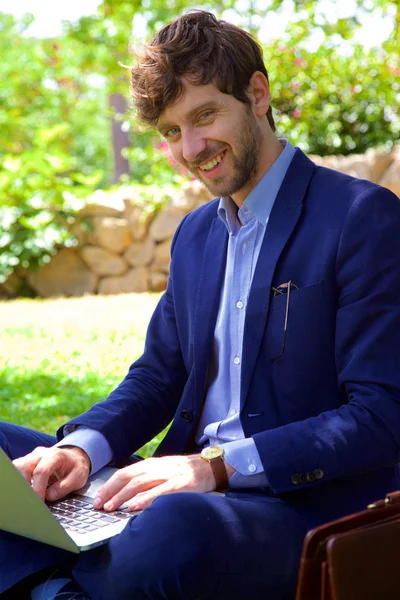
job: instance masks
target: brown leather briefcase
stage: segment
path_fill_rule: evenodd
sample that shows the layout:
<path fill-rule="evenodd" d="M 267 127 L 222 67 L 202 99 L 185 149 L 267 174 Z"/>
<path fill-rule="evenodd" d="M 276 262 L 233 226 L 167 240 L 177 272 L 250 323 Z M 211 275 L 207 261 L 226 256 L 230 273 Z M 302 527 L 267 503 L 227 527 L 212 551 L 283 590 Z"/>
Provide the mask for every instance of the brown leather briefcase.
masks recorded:
<path fill-rule="evenodd" d="M 385 499 L 373 503 L 365 510 L 322 525 L 308 532 L 304 542 L 299 573 L 296 600 L 400 600 L 400 490 L 387 495 Z"/>

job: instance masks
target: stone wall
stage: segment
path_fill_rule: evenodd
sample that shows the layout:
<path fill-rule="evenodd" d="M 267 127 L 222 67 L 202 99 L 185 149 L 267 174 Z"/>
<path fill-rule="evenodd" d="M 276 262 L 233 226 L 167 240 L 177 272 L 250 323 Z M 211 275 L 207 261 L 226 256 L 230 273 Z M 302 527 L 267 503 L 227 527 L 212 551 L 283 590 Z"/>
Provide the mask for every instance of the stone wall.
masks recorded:
<path fill-rule="evenodd" d="M 212 198 L 209 193 L 198 181 L 186 183 L 178 193 L 171 191 L 169 201 L 159 210 L 149 210 L 135 194 L 134 188 L 122 187 L 112 195 L 98 192 L 78 214 L 71 231 L 78 241 L 78 245 L 62 249 L 46 264 L 35 272 L 23 273 L 17 270 L 0 289 L 0 296 L 15 297 L 21 282 L 40 297 L 77 296 L 88 294 L 115 294 L 133 292 L 160 291 L 165 289 L 169 272 L 171 239 L 179 223 L 187 213 Z"/>
<path fill-rule="evenodd" d="M 72 230 L 78 241 L 78 246 L 61 249 L 50 262 L 34 273 L 15 272 L 0 288 L 0 296 L 12 297 L 16 295 L 19 285 L 23 282 L 41 297 L 64 296 L 77 296 L 85 294 L 114 294 L 132 292 L 161 291 L 165 289 L 168 277 L 170 258 L 169 253 L 171 240 L 178 224 L 187 213 L 210 199 L 210 194 L 198 181 L 192 181 L 184 185 L 178 194 L 171 196 L 170 201 L 159 211 L 150 211 L 126 188 L 121 188 L 113 196 L 97 194 L 80 212 Z M 365 155 L 310 157 L 314 162 L 360 178 L 368 179 L 390 189 L 400 196 L 400 144 L 391 152 L 378 152 L 370 149 Z"/>

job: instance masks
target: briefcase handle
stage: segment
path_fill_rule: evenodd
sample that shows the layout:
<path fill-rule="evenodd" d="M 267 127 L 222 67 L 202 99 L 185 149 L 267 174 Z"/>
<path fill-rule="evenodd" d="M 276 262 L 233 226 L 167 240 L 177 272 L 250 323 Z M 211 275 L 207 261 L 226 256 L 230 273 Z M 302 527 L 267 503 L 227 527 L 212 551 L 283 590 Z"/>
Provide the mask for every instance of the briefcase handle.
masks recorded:
<path fill-rule="evenodd" d="M 385 498 L 386 499 L 382 499 L 375 501 L 367 506 L 368 509 L 373 510 L 375 509 L 382 508 L 389 505 L 400 504 L 400 491 L 393 491 L 395 492 L 388 493 Z"/>

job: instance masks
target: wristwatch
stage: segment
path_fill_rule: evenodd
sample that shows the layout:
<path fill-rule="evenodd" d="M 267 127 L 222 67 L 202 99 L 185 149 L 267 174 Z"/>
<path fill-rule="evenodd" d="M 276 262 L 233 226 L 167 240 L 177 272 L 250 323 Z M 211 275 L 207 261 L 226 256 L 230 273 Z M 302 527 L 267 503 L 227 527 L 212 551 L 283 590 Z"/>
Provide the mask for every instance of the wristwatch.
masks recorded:
<path fill-rule="evenodd" d="M 224 452 L 223 448 L 217 445 L 204 448 L 201 452 L 200 455 L 202 459 L 210 463 L 216 483 L 216 491 L 223 492 L 227 490 L 229 486 L 228 482 L 228 478 L 225 465 L 223 458 Z"/>

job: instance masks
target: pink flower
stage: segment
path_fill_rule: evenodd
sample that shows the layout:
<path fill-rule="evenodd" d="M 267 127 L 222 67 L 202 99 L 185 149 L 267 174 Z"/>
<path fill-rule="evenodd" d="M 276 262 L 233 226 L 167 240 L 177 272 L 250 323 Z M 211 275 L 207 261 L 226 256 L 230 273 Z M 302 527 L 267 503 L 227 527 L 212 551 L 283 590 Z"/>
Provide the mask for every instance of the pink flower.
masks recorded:
<path fill-rule="evenodd" d="M 297 90 L 300 86 L 301 85 L 299 81 L 297 80 L 292 80 L 291 85 L 291 86 L 293 90 Z"/>
<path fill-rule="evenodd" d="M 294 60 L 294 64 L 297 66 L 302 67 L 306 67 L 307 65 L 307 61 L 301 58 L 297 58 Z"/>
<path fill-rule="evenodd" d="M 297 119 L 301 117 L 302 113 L 300 109 L 296 108 L 293 112 L 293 117 Z"/>
<path fill-rule="evenodd" d="M 179 171 L 182 176 L 187 176 L 190 172 L 185 168 L 180 166 L 178 162 L 174 159 L 170 151 L 168 143 L 164 141 L 155 144 L 155 148 L 163 153 L 166 157 L 170 164 L 174 170 Z"/>
<path fill-rule="evenodd" d="M 160 150 L 165 152 L 168 151 L 168 146 L 167 142 L 163 141 L 155 145 L 156 149 Z"/>

